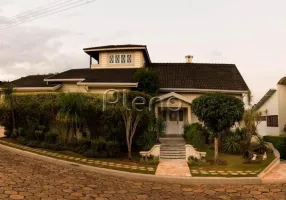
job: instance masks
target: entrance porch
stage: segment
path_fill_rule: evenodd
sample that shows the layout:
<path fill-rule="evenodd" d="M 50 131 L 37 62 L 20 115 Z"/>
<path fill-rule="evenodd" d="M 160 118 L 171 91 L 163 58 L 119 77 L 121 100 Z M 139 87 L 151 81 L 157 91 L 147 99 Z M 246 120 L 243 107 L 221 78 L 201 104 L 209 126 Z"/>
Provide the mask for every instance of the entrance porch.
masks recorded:
<path fill-rule="evenodd" d="M 183 96 L 173 92 L 168 94 L 161 96 L 159 100 L 155 103 L 155 110 L 156 116 L 164 120 L 166 126 L 166 130 L 165 131 L 166 137 L 171 136 L 182 136 L 183 132 L 183 128 L 185 124 L 189 124 L 192 123 L 191 112 L 191 104 L 190 100 Z"/>

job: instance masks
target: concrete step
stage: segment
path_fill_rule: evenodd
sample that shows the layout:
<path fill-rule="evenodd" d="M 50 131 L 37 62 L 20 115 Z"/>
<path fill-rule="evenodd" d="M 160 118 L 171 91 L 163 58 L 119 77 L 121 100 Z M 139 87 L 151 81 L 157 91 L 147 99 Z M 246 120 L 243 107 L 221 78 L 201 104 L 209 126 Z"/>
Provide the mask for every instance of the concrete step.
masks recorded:
<path fill-rule="evenodd" d="M 187 157 L 183 156 L 160 156 L 160 159 L 184 159 Z"/>
<path fill-rule="evenodd" d="M 177 149 L 169 148 L 165 148 L 160 150 L 162 152 L 167 152 L 165 151 L 170 152 L 185 152 L 185 149 L 183 148 Z"/>
<path fill-rule="evenodd" d="M 184 154 L 187 152 L 185 151 L 180 151 L 182 150 L 178 151 L 174 151 L 170 150 L 172 151 L 168 150 L 162 150 L 161 149 L 160 154 L 169 154 L 167 153 L 174 154 Z"/>

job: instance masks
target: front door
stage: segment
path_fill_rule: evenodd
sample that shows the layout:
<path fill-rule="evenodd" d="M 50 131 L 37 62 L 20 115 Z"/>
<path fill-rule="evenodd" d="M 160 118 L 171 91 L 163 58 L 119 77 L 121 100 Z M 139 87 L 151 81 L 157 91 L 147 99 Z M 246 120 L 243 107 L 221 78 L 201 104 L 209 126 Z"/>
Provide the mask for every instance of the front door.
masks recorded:
<path fill-rule="evenodd" d="M 173 111 L 172 110 L 168 110 L 167 113 L 168 113 L 167 120 L 166 134 L 170 134 L 175 135 L 181 134 L 183 133 L 184 119 L 184 114 L 183 110 Z"/>

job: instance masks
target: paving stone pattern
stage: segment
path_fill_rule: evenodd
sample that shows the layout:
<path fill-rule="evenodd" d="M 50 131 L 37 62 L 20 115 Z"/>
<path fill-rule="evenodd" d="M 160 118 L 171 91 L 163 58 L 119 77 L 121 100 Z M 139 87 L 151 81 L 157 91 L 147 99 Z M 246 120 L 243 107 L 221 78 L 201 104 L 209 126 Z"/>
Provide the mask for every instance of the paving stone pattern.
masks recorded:
<path fill-rule="evenodd" d="M 107 168 L 116 168 L 119 170 L 121 170 L 133 172 L 137 172 L 138 170 L 142 173 L 150 173 L 154 174 L 155 172 L 155 167 L 148 167 L 137 165 L 128 165 L 116 164 L 112 162 L 101 161 L 89 159 L 72 157 L 73 156 L 66 156 L 61 154 L 49 152 L 44 150 L 36 149 L 21 145 L 19 145 L 11 143 L 4 141 L 0 141 L 0 144 L 8 145 L 15 148 L 35 153 L 39 154 L 43 154 L 43 155 L 60 159 L 66 160 L 71 162 L 73 161 L 78 162 L 82 164 L 92 165 L 93 166 Z"/>
<path fill-rule="evenodd" d="M 0 144 L 0 199 L 15 199 L 38 200 L 63 200 L 67 199 L 84 200 L 94 199 L 103 200 L 111 199 L 118 200 L 122 199 L 126 200 L 131 199 L 194 199 L 198 200 L 209 199 L 213 200 L 220 199 L 244 199 L 248 200 L 255 199 L 286 200 L 286 184 L 254 185 L 195 185 L 173 184 L 162 182 L 157 182 L 128 179 L 128 177 L 122 178 L 79 170 L 69 166 L 63 166 L 16 154 L 3 149 Z"/>
<path fill-rule="evenodd" d="M 236 176 L 240 177 L 247 176 L 257 176 L 261 171 L 262 170 L 248 171 L 213 171 L 197 170 L 191 170 L 191 174 L 194 175 L 199 175 L 204 176 L 202 175 L 219 176 Z"/>

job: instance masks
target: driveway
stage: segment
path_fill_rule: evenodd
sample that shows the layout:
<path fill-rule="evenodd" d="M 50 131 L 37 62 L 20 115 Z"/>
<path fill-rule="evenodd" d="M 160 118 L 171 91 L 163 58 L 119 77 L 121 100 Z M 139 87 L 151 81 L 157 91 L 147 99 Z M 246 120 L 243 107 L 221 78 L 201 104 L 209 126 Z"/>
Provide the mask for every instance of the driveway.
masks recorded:
<path fill-rule="evenodd" d="M 116 200 L 121 199 L 127 200 L 132 199 L 201 199 L 270 199 L 281 200 L 286 199 L 286 184 L 256 185 L 193 185 L 173 184 L 162 182 L 158 182 L 134 180 L 126 178 L 122 178 L 79 170 L 72 167 L 59 165 L 16 154 L 4 149 L 0 146 L 0 199 L 20 199 L 37 200 L 35 199 L 47 200 L 82 199 L 80 200 L 97 199 L 112 199 Z"/>
<path fill-rule="evenodd" d="M 3 137 L 4 137 L 4 127 L 1 127 L 0 125 L 0 138 Z"/>

